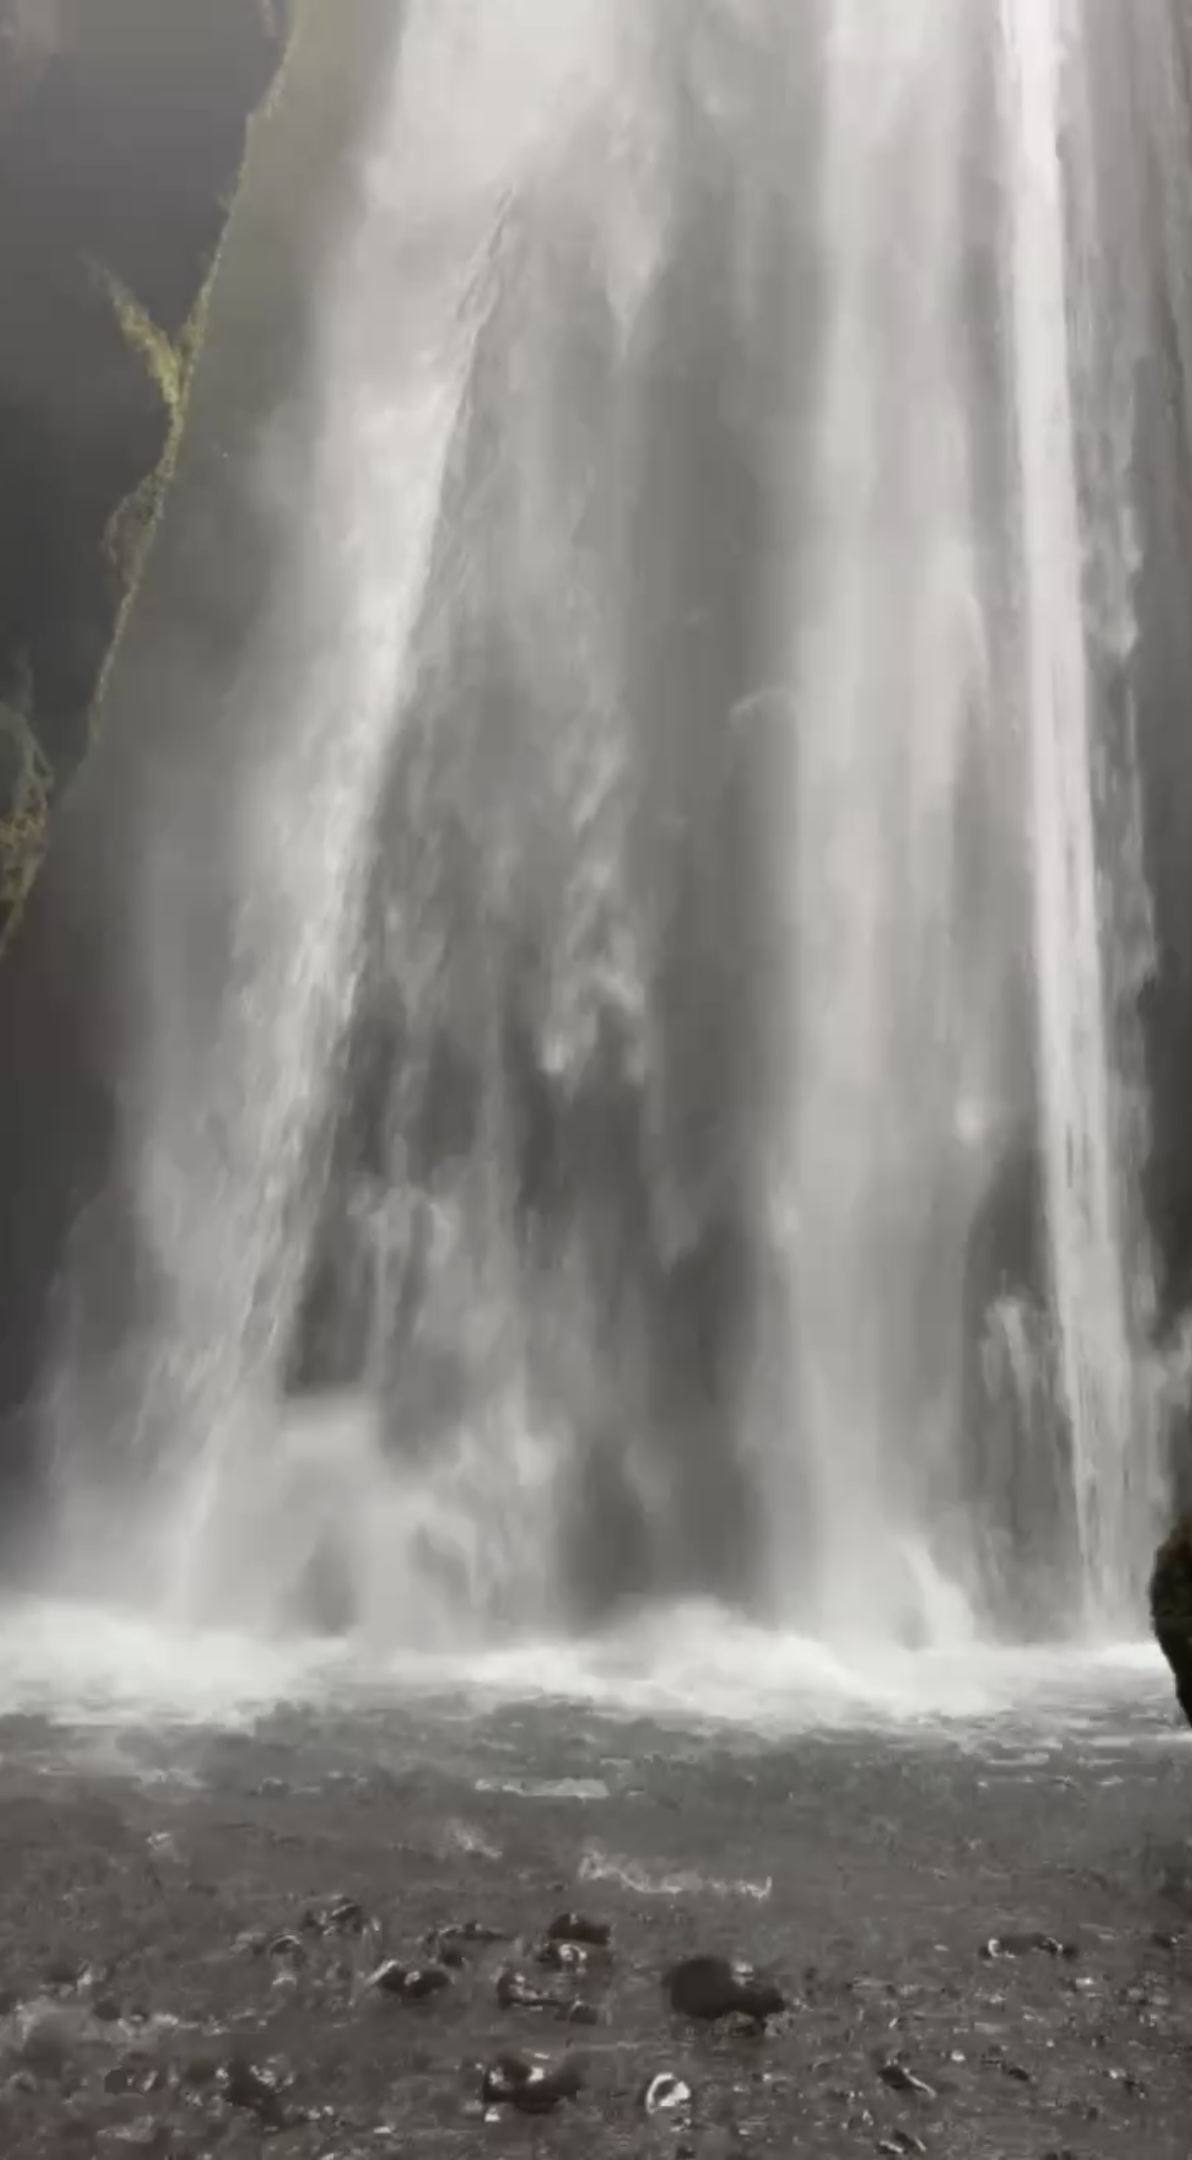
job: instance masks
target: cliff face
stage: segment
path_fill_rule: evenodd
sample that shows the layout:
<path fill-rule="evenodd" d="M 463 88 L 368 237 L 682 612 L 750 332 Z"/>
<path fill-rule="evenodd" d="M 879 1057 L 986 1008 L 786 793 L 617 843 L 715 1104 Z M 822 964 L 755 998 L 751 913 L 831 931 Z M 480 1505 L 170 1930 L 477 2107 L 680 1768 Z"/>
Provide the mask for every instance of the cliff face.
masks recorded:
<path fill-rule="evenodd" d="M 290 30 L 291 0 L 0 0 L 0 494 L 0 941 L 38 861 L 49 802 L 85 751 L 93 699 L 126 592 L 137 572 L 174 442 L 205 290 L 243 164 L 248 124 L 276 72 Z"/>

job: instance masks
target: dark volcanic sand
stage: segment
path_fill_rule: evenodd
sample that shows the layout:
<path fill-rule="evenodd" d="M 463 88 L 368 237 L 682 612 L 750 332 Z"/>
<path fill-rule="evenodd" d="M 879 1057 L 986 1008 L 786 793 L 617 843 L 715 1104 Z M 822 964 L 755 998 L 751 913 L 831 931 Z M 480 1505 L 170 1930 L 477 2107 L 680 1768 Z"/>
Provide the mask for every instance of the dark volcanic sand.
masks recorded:
<path fill-rule="evenodd" d="M 470 1716 L 432 1709 L 277 1714 L 251 1733 L 63 1731 L 28 1716 L 1 1722 L 0 2156 L 50 2155 L 457 2156 L 485 2151 L 588 2156 L 926 2152 L 944 2160 L 1069 2154 L 1185 2160 L 1192 2145 L 1192 1764 L 1174 1718 L 1147 1680 L 1144 1703 L 1069 1734 L 1004 1724 L 934 1735 L 818 1732 L 770 1746 L 723 1728 L 702 1737 L 571 1709 L 513 1708 Z M 410 2007 L 359 1988 L 381 1951 L 417 1959 L 419 1939 L 435 1925 L 472 1918 L 529 1938 L 568 1905 L 613 1922 L 614 1959 L 579 1984 L 601 2022 L 569 2027 L 495 2001 L 494 1975 L 506 1961 L 550 1980 L 511 1945 L 476 1952 L 447 1992 Z M 771 1965 L 793 2001 L 790 2017 L 763 2037 L 694 2029 L 670 2014 L 658 1982 L 668 1963 L 697 1947 L 744 1953 Z M 588 2090 L 547 2118 L 481 2117 L 477 2065 L 506 2047 L 581 2054 Z M 229 2102 L 216 2072 L 238 2057 L 287 2077 L 280 2128 Z M 304 1911 L 340 1893 L 358 1898 L 380 1925 L 380 1944 L 300 1930 Z M 658 2070 L 677 2071 L 693 2089 L 689 2116 L 645 2115 L 639 2089 Z M 1040 1930 L 1078 1951 L 983 1958 L 990 1936 Z M 243 1938 L 299 1930 L 302 1959 L 275 1959 Z M 879 2070 L 897 2055 L 934 2095 L 891 2092 Z"/>

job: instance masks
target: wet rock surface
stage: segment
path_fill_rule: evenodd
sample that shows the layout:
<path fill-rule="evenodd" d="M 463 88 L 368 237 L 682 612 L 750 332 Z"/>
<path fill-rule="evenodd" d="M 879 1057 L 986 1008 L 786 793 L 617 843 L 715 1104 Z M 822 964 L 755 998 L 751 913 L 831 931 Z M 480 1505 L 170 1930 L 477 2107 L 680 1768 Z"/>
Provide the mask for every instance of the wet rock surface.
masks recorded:
<path fill-rule="evenodd" d="M 31 1716 L 0 1721 L 0 2148 L 9 2160 L 152 2154 L 167 2160 L 265 2153 L 321 2160 L 368 2154 L 471 2155 L 481 2150 L 720 2160 L 731 2154 L 906 2155 L 1019 2160 L 1145 2152 L 1150 2160 L 1185 2160 L 1192 2019 L 1192 1761 L 1183 1732 L 1160 1711 L 1088 1722 L 1067 1741 L 972 1729 L 957 1737 L 815 1733 L 775 1746 L 535 1708 L 462 1719 L 423 1712 L 275 1716 L 254 1733 L 57 1731 Z M 729 1974 L 728 1992 L 765 1985 L 784 2005 L 710 2001 L 709 1986 Z M 589 2020 L 578 2027 L 536 1997 L 584 2000 Z"/>
<path fill-rule="evenodd" d="M 19 702 L 54 775 L 65 780 L 87 748 L 89 711 L 128 579 L 111 541 L 116 515 L 156 469 L 166 449 L 171 420 L 160 385 L 114 309 L 110 280 L 131 296 L 167 342 L 179 340 L 204 286 L 237 189 L 249 122 L 275 77 L 291 24 L 286 0 L 0 0 L 0 390 L 0 697 Z"/>

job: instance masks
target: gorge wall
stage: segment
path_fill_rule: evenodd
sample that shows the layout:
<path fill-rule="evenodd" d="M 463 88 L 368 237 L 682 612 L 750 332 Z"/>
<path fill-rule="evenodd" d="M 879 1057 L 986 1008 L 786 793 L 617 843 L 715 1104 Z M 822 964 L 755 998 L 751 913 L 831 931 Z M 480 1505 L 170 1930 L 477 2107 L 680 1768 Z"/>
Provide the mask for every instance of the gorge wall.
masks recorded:
<path fill-rule="evenodd" d="M 276 73 L 291 23 L 287 0 L 0 0 L 0 521 L 0 941 L 39 858 L 49 806 L 84 754 L 97 687 L 127 591 L 135 576 L 175 438 L 208 278 L 237 188 L 250 120 Z"/>

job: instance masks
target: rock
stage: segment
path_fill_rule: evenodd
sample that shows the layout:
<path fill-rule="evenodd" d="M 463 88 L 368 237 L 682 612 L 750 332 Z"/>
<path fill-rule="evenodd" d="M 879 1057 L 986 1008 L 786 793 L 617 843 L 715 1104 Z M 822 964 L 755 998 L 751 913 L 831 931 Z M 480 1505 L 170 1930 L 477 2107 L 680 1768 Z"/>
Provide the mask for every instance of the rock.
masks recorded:
<path fill-rule="evenodd" d="M 269 87 L 285 46 L 290 23 L 242 0 L 40 0 L 17 9 L 0 0 L 0 195 L 6 206 L 0 284 L 0 697 L 24 704 L 38 745 L 57 781 L 63 780 L 88 747 L 87 717 L 136 558 L 153 484 L 175 431 L 171 388 L 182 388 L 197 339 L 197 311 L 236 190 L 251 116 Z"/>
<path fill-rule="evenodd" d="M 285 2103 L 281 2079 L 273 2070 L 258 2068 L 245 2058 L 232 2057 L 219 2075 L 224 2095 L 230 2105 L 253 2114 L 263 2125 L 274 2128 L 283 2128 L 290 2119 Z"/>
<path fill-rule="evenodd" d="M 1079 1947 L 1038 1931 L 1026 1931 L 991 1937 L 981 1946 L 980 1957 L 990 1961 L 1006 1958 L 1019 1958 L 1036 1952 L 1074 1962 L 1079 1956 Z"/>
<path fill-rule="evenodd" d="M 451 1975 L 443 1966 L 434 1964 L 406 1966 L 395 1959 L 386 1959 L 369 1977 L 366 1983 L 368 1988 L 397 1998 L 407 2003 L 426 2000 L 451 1986 Z"/>
<path fill-rule="evenodd" d="M 898 2058 L 893 2058 L 880 2065 L 878 2072 L 879 2078 L 890 2090 L 924 2099 L 933 2099 L 937 2097 L 935 2090 L 930 2084 L 916 2075 Z"/>
<path fill-rule="evenodd" d="M 533 1954 L 537 1963 L 549 1970 L 579 1972 L 586 1970 L 590 1961 L 590 1953 L 582 1944 L 569 1941 L 562 1941 L 547 1937 L 534 1946 Z"/>
<path fill-rule="evenodd" d="M 565 2100 L 575 2100 L 584 2086 L 582 2068 L 568 2056 L 553 2065 L 506 2052 L 495 2058 L 483 2072 L 482 2098 L 487 2106 L 510 2104 L 527 2114 L 548 2113 Z"/>
<path fill-rule="evenodd" d="M 756 2024 L 786 2009 L 785 1997 L 774 1983 L 761 1977 L 755 1968 L 743 1962 L 710 1955 L 698 1955 L 678 1962 L 662 1978 L 673 2010 L 681 2016 L 711 2022 L 738 2012 Z"/>
<path fill-rule="evenodd" d="M 305 1946 L 296 1934 L 288 1932 L 275 1937 L 267 1946 L 267 1953 L 270 1958 L 281 1962 L 304 1963 L 307 1955 Z"/>
<path fill-rule="evenodd" d="M 453 1972 L 466 1968 L 467 1960 L 464 1950 L 457 1941 L 449 1938 L 445 1940 L 432 1930 L 422 1938 L 422 1946 L 428 1953 L 432 1961 Z"/>
<path fill-rule="evenodd" d="M 546 1939 L 552 1943 L 583 1946 L 590 1948 L 608 1948 L 612 1938 L 612 1925 L 574 1912 L 565 1912 L 555 1917 L 546 1930 Z"/>
<path fill-rule="evenodd" d="M 429 1931 L 422 1937 L 422 1945 L 436 1961 L 449 1968 L 460 1969 L 465 1963 L 468 1949 L 484 1948 L 509 1939 L 503 1931 L 474 1920 L 470 1920 L 460 1923 L 449 1923 Z"/>
<path fill-rule="evenodd" d="M 495 1990 L 498 2004 L 502 2009 L 519 2008 L 546 2014 L 567 2022 L 589 2024 L 599 2023 L 599 2013 L 595 2006 L 557 1990 L 538 1986 L 524 1974 L 514 1968 L 506 1967 L 497 1976 Z"/>
<path fill-rule="evenodd" d="M 370 1922 L 363 1906 L 355 1899 L 348 1897 L 337 1897 L 324 1906 L 310 1908 L 304 1913 L 301 1925 L 305 1931 L 322 1934 L 361 1935 L 369 1928 Z"/>
<path fill-rule="evenodd" d="M 658 2072 L 649 2079 L 640 2094 L 640 2103 L 646 2113 L 652 2116 L 662 2114 L 673 2116 L 685 2115 L 690 2108 L 693 2096 L 691 2088 L 684 2079 L 671 2072 Z"/>
<path fill-rule="evenodd" d="M 103 2078 L 103 2088 L 109 2095 L 148 2094 L 160 2092 L 167 2088 L 169 2081 L 167 2072 L 163 2066 L 142 2054 L 133 2053 L 107 2070 Z"/>
<path fill-rule="evenodd" d="M 1177 1700 L 1186 1720 L 1192 1725 L 1192 1515 L 1182 1515 L 1155 1554 L 1149 1589 L 1151 1621 L 1154 1635 L 1172 1672 Z"/>

